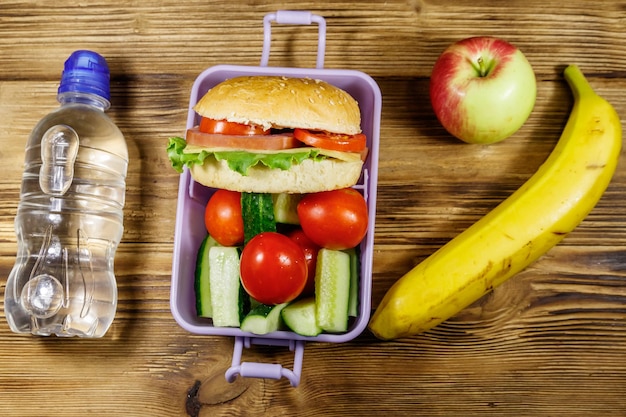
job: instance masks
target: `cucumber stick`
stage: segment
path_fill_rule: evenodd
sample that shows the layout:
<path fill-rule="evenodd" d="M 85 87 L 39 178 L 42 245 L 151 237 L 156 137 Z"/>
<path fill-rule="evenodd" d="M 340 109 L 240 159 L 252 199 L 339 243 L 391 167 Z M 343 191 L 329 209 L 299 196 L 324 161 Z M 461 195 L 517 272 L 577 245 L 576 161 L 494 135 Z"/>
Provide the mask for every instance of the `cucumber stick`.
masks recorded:
<path fill-rule="evenodd" d="M 210 268 L 209 261 L 209 252 L 212 247 L 220 245 L 208 234 L 202 242 L 197 255 L 196 263 L 194 287 L 196 298 L 196 312 L 199 317 L 212 318 L 212 310 L 210 294 L 209 272 Z"/>
<path fill-rule="evenodd" d="M 249 302 L 246 302 L 247 295 L 240 282 L 240 264 L 238 248 L 234 247 L 228 247 L 216 246 L 209 249 L 209 277 L 211 306 L 212 304 L 213 325 L 220 327 L 239 327 L 244 314 L 244 311 Z"/>
<path fill-rule="evenodd" d="M 276 222 L 274 216 L 274 208 L 272 194 L 260 193 L 253 193 L 241 192 L 241 199 L 242 215 L 244 227 L 244 244 L 247 244 L 250 239 L 263 232 L 276 232 Z"/>
<path fill-rule="evenodd" d="M 348 313 L 349 317 L 357 317 L 358 313 L 359 286 L 359 259 L 358 254 L 356 248 L 352 248 L 345 251 L 350 257 L 350 288 L 349 292 Z"/>
<path fill-rule="evenodd" d="M 321 327 L 317 323 L 315 297 L 308 297 L 294 302 L 282 309 L 281 315 L 284 322 L 289 329 L 298 334 L 304 336 L 318 336 L 322 331 Z"/>
<path fill-rule="evenodd" d="M 350 277 L 351 273 L 350 256 L 347 252 L 326 249 L 322 248 L 318 253 L 318 257 L 316 266 L 315 285 L 315 297 L 317 324 L 324 330 L 330 332 L 343 332 L 347 330 L 348 322 L 348 308 L 350 293 Z"/>
<path fill-rule="evenodd" d="M 300 224 L 299 218 L 297 212 L 297 206 L 303 195 L 301 194 L 293 194 L 282 193 L 278 194 L 272 194 L 275 222 L 280 223 L 298 225 Z"/>
<path fill-rule="evenodd" d="M 281 312 L 288 303 L 281 303 L 283 304 L 273 305 L 259 304 L 246 315 L 241 324 L 241 330 L 252 333 L 261 335 L 276 331 L 280 328 L 282 323 Z"/>

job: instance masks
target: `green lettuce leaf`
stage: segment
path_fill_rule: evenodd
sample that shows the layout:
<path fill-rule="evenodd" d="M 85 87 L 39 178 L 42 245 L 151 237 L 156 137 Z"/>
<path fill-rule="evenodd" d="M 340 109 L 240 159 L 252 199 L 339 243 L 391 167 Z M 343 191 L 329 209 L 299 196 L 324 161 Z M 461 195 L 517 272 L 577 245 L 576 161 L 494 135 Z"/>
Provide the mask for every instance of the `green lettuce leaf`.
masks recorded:
<path fill-rule="evenodd" d="M 230 168 L 244 176 L 248 174 L 248 168 L 261 164 L 269 168 L 276 169 L 287 170 L 294 164 L 298 164 L 309 158 L 316 160 L 321 160 L 327 157 L 321 154 L 315 149 L 305 148 L 300 152 L 286 152 L 266 154 L 243 151 L 226 151 L 210 152 L 203 150 L 198 153 L 183 153 L 187 143 L 183 138 L 177 137 L 171 137 L 169 141 L 167 149 L 168 156 L 173 168 L 178 172 L 182 172 L 184 166 L 190 166 L 193 164 L 202 164 L 207 157 L 212 155 L 218 160 L 225 160 Z"/>

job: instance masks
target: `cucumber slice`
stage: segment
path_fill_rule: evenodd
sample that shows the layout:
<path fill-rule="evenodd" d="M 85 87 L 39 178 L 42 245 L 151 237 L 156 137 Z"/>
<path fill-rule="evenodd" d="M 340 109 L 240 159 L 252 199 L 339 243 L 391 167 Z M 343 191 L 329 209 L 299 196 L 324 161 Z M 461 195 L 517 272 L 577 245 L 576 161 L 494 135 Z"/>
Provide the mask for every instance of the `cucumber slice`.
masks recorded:
<path fill-rule="evenodd" d="M 234 247 L 228 247 L 216 246 L 209 249 L 209 262 L 210 268 L 209 272 L 210 290 L 213 320 L 213 325 L 219 327 L 239 327 L 244 314 L 244 310 L 249 303 L 245 300 L 248 298 L 240 282 L 240 275 L 239 268 L 240 264 L 238 248 Z"/>
<path fill-rule="evenodd" d="M 261 335 L 276 331 L 280 328 L 282 323 L 281 312 L 288 303 L 283 303 L 276 305 L 270 305 L 260 304 L 249 312 L 243 320 L 241 324 L 241 330 L 244 331 L 256 334 Z"/>
<path fill-rule="evenodd" d="M 212 310 L 210 294 L 209 271 L 210 271 L 209 252 L 212 247 L 220 245 L 208 234 L 202 242 L 198 251 L 196 263 L 194 287 L 196 299 L 196 312 L 199 317 L 212 318 Z"/>
<path fill-rule="evenodd" d="M 351 317 L 356 317 L 358 314 L 359 284 L 359 259 L 358 254 L 356 248 L 352 248 L 345 251 L 350 257 L 350 287 L 349 291 L 348 314 Z"/>
<path fill-rule="evenodd" d="M 247 244 L 250 239 L 263 232 L 276 232 L 276 222 L 274 216 L 274 208 L 272 194 L 260 193 L 252 193 L 242 192 L 241 197 L 242 215 L 244 226 L 244 244 Z"/>
<path fill-rule="evenodd" d="M 321 327 L 318 326 L 316 316 L 316 305 L 314 297 L 309 297 L 294 302 L 283 308 L 281 315 L 284 322 L 291 331 L 303 336 L 318 336 L 322 331 Z"/>
<path fill-rule="evenodd" d="M 280 223 L 298 225 L 300 224 L 299 218 L 297 212 L 297 206 L 302 197 L 302 194 L 293 194 L 281 193 L 272 195 L 273 201 L 275 222 Z"/>
<path fill-rule="evenodd" d="M 330 332 L 343 332 L 347 330 L 348 322 L 348 307 L 350 287 L 350 257 L 346 252 L 322 248 L 318 253 L 318 257 L 316 266 L 315 287 L 316 310 L 317 324 L 324 330 Z"/>

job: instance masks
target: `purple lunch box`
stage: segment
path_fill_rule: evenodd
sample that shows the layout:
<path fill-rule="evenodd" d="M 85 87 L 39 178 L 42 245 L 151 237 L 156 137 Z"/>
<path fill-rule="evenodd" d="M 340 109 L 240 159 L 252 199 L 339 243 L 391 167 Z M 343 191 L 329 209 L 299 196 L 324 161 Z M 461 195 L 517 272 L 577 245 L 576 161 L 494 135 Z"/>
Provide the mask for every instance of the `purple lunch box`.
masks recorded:
<path fill-rule="evenodd" d="M 232 363 L 225 375 L 227 381 L 233 382 L 237 376 L 274 379 L 287 378 L 294 387 L 299 384 L 302 367 L 304 346 L 306 341 L 339 343 L 352 340 L 365 329 L 369 320 L 371 307 L 372 267 L 378 169 L 379 135 L 382 100 L 379 87 L 370 76 L 356 70 L 323 69 L 325 46 L 326 24 L 323 17 L 304 11 L 280 11 L 264 16 L 264 41 L 261 62 L 259 67 L 247 66 L 219 65 L 204 70 L 194 82 L 191 92 L 187 122 L 187 129 L 199 124 L 199 117 L 192 108 L 198 100 L 211 88 L 224 80 L 238 76 L 253 75 L 274 75 L 320 79 L 347 91 L 357 100 L 361 113 L 361 127 L 367 138 L 369 154 L 364 164 L 361 177 L 354 188 L 363 194 L 367 202 L 369 213 L 368 231 L 360 246 L 359 302 L 357 317 L 351 319 L 348 330 L 340 334 L 323 333 L 314 337 L 305 337 L 290 331 L 278 331 L 263 335 L 256 335 L 231 327 L 214 327 L 210 319 L 197 317 L 195 306 L 194 277 L 197 252 L 206 232 L 204 225 L 204 208 L 214 190 L 195 182 L 186 167 L 180 177 L 177 205 L 170 301 L 172 314 L 179 325 L 189 332 L 200 335 L 233 336 L 235 340 Z M 302 69 L 282 67 L 268 67 L 271 36 L 271 26 L 273 22 L 279 24 L 309 25 L 315 23 L 319 26 L 317 61 L 315 69 Z M 281 364 L 248 362 L 241 362 L 243 347 L 249 348 L 253 345 L 285 346 L 294 352 L 293 369 L 284 368 Z"/>

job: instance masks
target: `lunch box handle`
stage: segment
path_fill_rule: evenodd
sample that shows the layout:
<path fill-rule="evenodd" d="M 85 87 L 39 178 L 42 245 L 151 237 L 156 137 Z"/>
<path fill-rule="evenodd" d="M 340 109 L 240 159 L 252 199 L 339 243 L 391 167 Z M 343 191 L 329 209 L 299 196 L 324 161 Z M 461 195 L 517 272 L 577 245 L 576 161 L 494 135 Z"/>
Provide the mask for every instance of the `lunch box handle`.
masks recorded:
<path fill-rule="evenodd" d="M 226 371 L 225 376 L 228 382 L 233 383 L 238 374 L 244 377 L 279 379 L 283 377 L 287 378 L 290 382 L 293 388 L 299 385 L 302 367 L 304 346 L 304 341 L 296 340 L 267 339 L 237 336 L 235 340 L 232 362 L 231 367 Z M 249 348 L 253 344 L 271 345 L 282 346 L 288 346 L 290 351 L 294 351 L 294 357 L 293 370 L 288 369 L 279 364 L 267 363 L 245 362 L 241 362 L 243 348 Z"/>
<path fill-rule="evenodd" d="M 266 14 L 263 21 L 264 27 L 264 40 L 261 61 L 260 65 L 266 67 L 268 65 L 271 43 L 271 23 L 275 22 L 279 24 L 306 25 L 310 25 L 313 23 L 318 23 L 318 47 L 316 63 L 316 68 L 322 69 L 324 65 L 325 48 L 326 38 L 326 24 L 325 20 L 322 16 L 316 15 L 308 11 L 284 10 L 280 10 L 275 13 Z"/>

